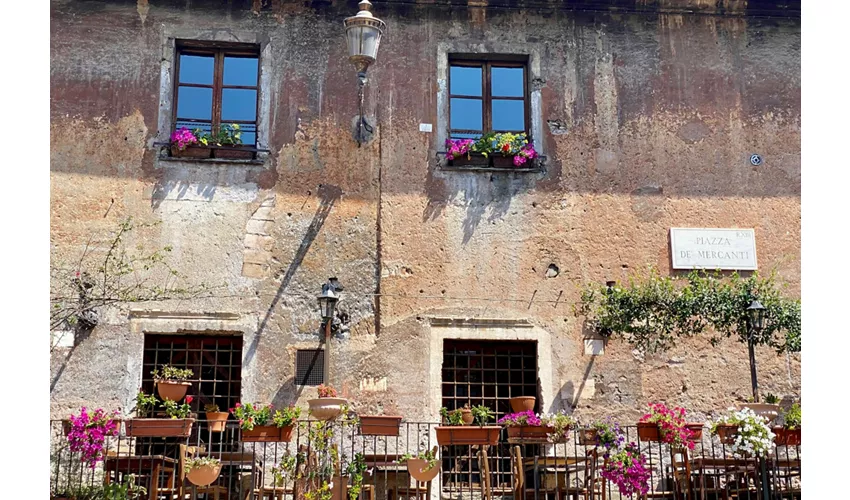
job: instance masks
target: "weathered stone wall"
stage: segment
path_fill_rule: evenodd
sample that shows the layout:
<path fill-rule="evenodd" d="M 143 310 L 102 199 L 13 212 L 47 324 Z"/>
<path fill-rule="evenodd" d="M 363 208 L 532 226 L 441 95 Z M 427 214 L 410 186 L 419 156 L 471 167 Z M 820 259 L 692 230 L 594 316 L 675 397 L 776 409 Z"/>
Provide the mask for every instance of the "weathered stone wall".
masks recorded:
<path fill-rule="evenodd" d="M 375 13 L 389 24 L 376 63 L 370 70 L 365 105 L 376 125 L 375 139 L 359 148 L 352 138 L 352 119 L 357 113 L 356 75 L 346 56 L 341 20 L 357 11 L 352 2 L 199 2 L 156 5 L 140 2 L 51 2 L 51 235 L 54 259 L 74 259 L 89 238 L 128 216 L 161 223 L 141 235 L 151 246 L 173 245 L 172 260 L 194 279 L 226 284 L 226 294 L 192 303 L 146 305 L 163 311 L 228 313 L 240 318 L 129 318 L 127 311 L 114 311 L 78 347 L 54 351 L 50 378 L 53 417 L 85 404 L 127 407 L 141 379 L 141 332 L 231 328 L 245 335 L 243 399 L 283 403 L 314 394 L 293 385 L 295 349 L 317 346 L 319 319 L 314 297 L 328 276 L 337 276 L 347 289 L 343 306 L 352 319 L 349 337 L 334 341 L 333 381 L 354 399 L 396 409 L 411 419 L 436 419 L 433 406 L 441 388 L 429 375 L 443 357 L 432 345 L 433 317 L 493 318 L 509 326 L 461 327 L 483 338 L 511 338 L 510 320 L 527 320 L 550 348 L 546 411 L 576 404 L 579 415 L 611 413 L 632 419 L 651 399 L 679 403 L 704 414 L 749 394 L 749 372 L 745 346 L 730 340 L 715 348 L 697 338 L 664 355 L 640 360 L 627 345 L 611 340 L 600 357 L 584 356 L 585 331 L 571 310 L 583 283 L 625 278 L 651 265 L 669 273 L 669 227 L 755 227 L 760 269 L 776 271 L 794 297 L 800 288 L 800 21 L 777 5 L 740 2 L 615 2 L 623 11 L 608 11 L 597 2 L 575 2 L 571 9 L 505 8 L 509 1 L 435 7 L 424 2 L 376 2 Z M 184 33 L 226 40 L 248 33 L 263 43 L 270 153 L 260 165 L 196 164 L 159 159 L 160 86 L 166 38 Z M 436 134 L 419 132 L 419 123 L 438 125 L 438 54 L 468 49 L 536 54 L 545 164 L 545 173 L 456 172 L 439 168 Z M 800 358 L 758 349 L 759 381 L 766 392 L 800 396 Z M 754 168 L 748 160 L 751 153 L 762 154 L 765 163 Z M 546 277 L 550 263 L 559 267 L 557 277 Z"/>

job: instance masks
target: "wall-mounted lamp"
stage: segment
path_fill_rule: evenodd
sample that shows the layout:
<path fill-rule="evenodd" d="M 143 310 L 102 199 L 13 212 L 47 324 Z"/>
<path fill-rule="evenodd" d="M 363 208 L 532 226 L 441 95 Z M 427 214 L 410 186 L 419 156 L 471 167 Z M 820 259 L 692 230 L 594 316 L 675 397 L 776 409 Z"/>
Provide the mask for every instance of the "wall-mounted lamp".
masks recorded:
<path fill-rule="evenodd" d="M 364 88 L 367 81 L 366 72 L 368 68 L 376 59 L 379 44 L 386 25 L 382 20 L 374 17 L 370 11 L 372 4 L 367 0 L 361 0 L 358 5 L 361 9 L 355 16 L 344 19 L 344 23 L 349 53 L 349 60 L 356 66 L 359 81 L 358 90 L 360 112 L 357 135 L 358 148 L 363 143 L 363 129 L 365 125 L 370 133 L 372 129 L 364 122 L 363 111 Z"/>
<path fill-rule="evenodd" d="M 320 307 L 320 311 L 322 319 L 325 323 L 325 350 L 323 372 L 324 384 L 330 384 L 329 375 L 329 367 L 331 351 L 331 331 L 334 315 L 335 307 L 340 298 L 343 287 L 335 277 L 331 277 L 326 284 L 323 284 L 321 293 L 317 298 Z"/>

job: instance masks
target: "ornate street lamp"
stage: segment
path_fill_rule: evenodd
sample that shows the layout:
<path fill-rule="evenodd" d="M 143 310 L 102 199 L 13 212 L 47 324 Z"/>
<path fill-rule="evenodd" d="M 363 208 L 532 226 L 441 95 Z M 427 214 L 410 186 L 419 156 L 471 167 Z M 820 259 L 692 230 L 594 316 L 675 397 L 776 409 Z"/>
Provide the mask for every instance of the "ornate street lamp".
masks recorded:
<path fill-rule="evenodd" d="M 370 11 L 372 4 L 367 0 L 361 0 L 358 5 L 360 10 L 355 16 L 344 19 L 344 23 L 349 54 L 349 59 L 357 69 L 359 82 L 358 89 L 360 116 L 357 135 L 358 147 L 363 143 L 362 129 L 364 125 L 371 130 L 364 122 L 363 113 L 363 102 L 364 88 L 367 81 L 366 72 L 368 68 L 376 59 L 378 49 L 382 34 L 387 25 L 381 20 L 374 17 Z"/>
<path fill-rule="evenodd" d="M 746 310 L 747 315 L 748 341 L 749 357 L 751 372 L 751 379 L 754 402 L 759 403 L 758 385 L 756 370 L 756 363 L 754 349 L 755 340 L 753 336 L 762 331 L 765 311 L 765 307 L 757 300 L 753 300 Z"/>
<path fill-rule="evenodd" d="M 337 303 L 340 299 L 340 294 L 343 290 L 343 288 L 335 277 L 330 277 L 327 284 L 322 284 L 322 293 L 316 298 L 319 304 L 321 316 L 325 324 L 325 352 L 323 370 L 323 382 L 329 385 L 329 366 L 331 350 L 331 332 L 335 309 Z"/>

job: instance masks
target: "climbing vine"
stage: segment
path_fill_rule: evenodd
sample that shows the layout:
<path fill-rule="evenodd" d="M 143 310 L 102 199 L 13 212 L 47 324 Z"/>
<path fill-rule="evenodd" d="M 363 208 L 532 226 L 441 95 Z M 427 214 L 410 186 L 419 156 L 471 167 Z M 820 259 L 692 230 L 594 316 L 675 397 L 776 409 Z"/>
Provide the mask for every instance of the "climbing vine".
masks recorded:
<path fill-rule="evenodd" d="M 787 351 L 798 352 L 801 348 L 801 301 L 784 297 L 773 276 L 762 277 L 755 273 L 746 279 L 735 273 L 725 276 L 718 272 L 693 271 L 684 277 L 661 276 L 654 268 L 647 275 L 630 278 L 628 285 L 617 283 L 609 289 L 606 285 L 591 284 L 584 287 L 575 314 L 585 317 L 588 327 L 605 336 L 619 336 L 643 353 L 650 353 L 667 350 L 675 345 L 677 339 L 707 333 L 713 346 L 722 339 L 733 337 L 744 343 L 748 343 L 748 315 L 746 310 L 753 300 L 758 300 L 765 308 L 763 328 L 752 337 L 756 345 L 768 345 L 780 353 Z"/>

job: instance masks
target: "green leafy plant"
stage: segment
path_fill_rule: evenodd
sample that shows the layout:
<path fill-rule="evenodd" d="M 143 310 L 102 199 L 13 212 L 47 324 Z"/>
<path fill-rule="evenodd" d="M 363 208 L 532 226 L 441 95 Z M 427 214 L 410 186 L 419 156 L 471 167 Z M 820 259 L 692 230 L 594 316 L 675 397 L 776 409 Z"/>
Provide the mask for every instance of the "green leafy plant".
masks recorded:
<path fill-rule="evenodd" d="M 149 395 L 140 390 L 137 395 L 135 401 L 135 410 L 139 416 L 146 416 L 152 413 L 157 404 L 158 400 L 154 395 Z"/>
<path fill-rule="evenodd" d="M 290 406 L 280 410 L 276 410 L 272 418 L 274 425 L 280 428 L 283 427 L 293 425 L 301 415 L 301 407 Z"/>
<path fill-rule="evenodd" d="M 181 369 L 165 364 L 167 365 L 162 365 L 161 369 L 154 369 L 151 373 L 153 379 L 157 382 L 163 381 L 184 382 L 191 378 L 194 374 L 191 369 Z"/>
<path fill-rule="evenodd" d="M 426 461 L 428 465 L 422 470 L 429 470 L 438 465 L 439 461 L 437 454 L 438 449 L 436 446 L 431 449 L 423 451 L 418 451 L 415 455 L 408 453 L 406 453 L 399 458 L 395 463 L 404 463 L 413 458 Z"/>
<path fill-rule="evenodd" d="M 749 316 L 746 310 L 753 300 L 759 300 L 766 309 L 762 329 L 753 333 L 752 340 L 755 344 L 773 347 L 778 352 L 799 352 L 801 345 L 801 302 L 783 297 L 772 276 L 765 278 L 755 273 L 748 278 L 741 278 L 736 272 L 727 278 L 718 272 L 713 274 L 694 270 L 684 278 L 662 276 L 653 268 L 648 275 L 630 278 L 628 285 L 616 284 L 610 288 L 597 283 L 585 286 L 575 310 L 576 315 L 584 316 L 589 327 L 605 336 L 613 335 L 621 337 L 641 352 L 650 353 L 667 350 L 675 345 L 678 338 L 698 335 L 707 330 L 711 331 L 710 342 L 716 346 L 722 338 L 734 337 L 744 343 L 750 342 Z"/>
<path fill-rule="evenodd" d="M 446 425 L 453 426 L 457 426 L 464 425 L 463 420 L 463 413 L 462 409 L 457 409 L 450 411 L 443 407 L 440 410 L 440 414 L 443 418 Z"/>
<path fill-rule="evenodd" d="M 235 407 L 229 410 L 238 420 L 242 430 L 253 430 L 254 426 L 263 426 L 270 425 L 272 414 L 273 405 L 264 406 L 257 403 L 254 404 L 250 403 L 243 405 L 240 403 L 236 403 Z"/>
<path fill-rule="evenodd" d="M 317 488 L 308 490 L 304 493 L 304 497 L 308 500 L 331 500 L 333 494 L 332 491 L 332 484 L 327 481 L 323 481 L 321 486 Z"/>
<path fill-rule="evenodd" d="M 297 468 L 297 464 L 304 459 L 303 453 L 299 452 L 299 455 L 292 455 L 287 449 L 277 465 L 274 465 L 271 469 L 272 477 L 273 475 L 274 486 L 279 487 L 284 486 L 287 478 L 291 478 L 295 479 L 295 472 Z"/>
<path fill-rule="evenodd" d="M 206 139 L 208 143 L 220 146 L 230 146 L 242 144 L 241 137 L 241 129 L 239 125 L 235 123 L 230 124 L 222 124 L 218 131 L 202 136 Z"/>
<path fill-rule="evenodd" d="M 475 424 L 480 426 L 484 426 L 488 421 L 493 419 L 495 416 L 494 412 L 486 406 L 482 405 L 472 406 L 471 410 Z"/>
<path fill-rule="evenodd" d="M 208 456 L 202 457 L 191 457 L 186 460 L 186 466 L 187 472 L 197 468 L 208 467 L 213 467 L 221 465 L 220 459 L 214 457 Z"/>
<path fill-rule="evenodd" d="M 801 427 L 801 407 L 799 403 L 794 403 L 790 408 L 783 413 L 783 419 L 785 428 L 789 430 L 794 430 Z"/>
<path fill-rule="evenodd" d="M 128 474 L 122 483 L 114 483 L 106 484 L 99 488 L 101 490 L 91 499 L 104 500 L 141 500 L 147 496 L 147 491 L 145 487 L 135 484 L 136 474 Z"/>
<path fill-rule="evenodd" d="M 764 396 L 764 402 L 767 404 L 778 404 L 780 400 L 781 399 L 771 393 L 768 393 L 768 394 Z"/>
<path fill-rule="evenodd" d="M 365 456 L 361 453 L 356 453 L 353 460 L 348 464 L 345 470 L 350 479 L 351 484 L 348 490 L 348 494 L 349 500 L 355 500 L 359 498 L 362 488 L 364 478 L 363 475 L 367 470 L 367 466 L 365 462 Z"/>
<path fill-rule="evenodd" d="M 215 413 L 220 411 L 220 409 L 218 405 L 214 404 L 206 404 L 204 407 L 205 411 L 209 413 Z"/>
<path fill-rule="evenodd" d="M 562 410 L 562 411 L 552 414 L 545 414 L 540 416 L 541 424 L 551 428 L 547 438 L 551 442 L 562 442 L 568 440 L 571 434 L 570 430 L 578 423 L 573 417 Z"/>
<path fill-rule="evenodd" d="M 181 404 L 172 400 L 164 400 L 161 405 L 163 408 L 167 416 L 173 419 L 183 419 L 188 418 L 191 414 L 190 404 L 193 400 L 193 396 L 185 396 L 185 403 Z"/>

